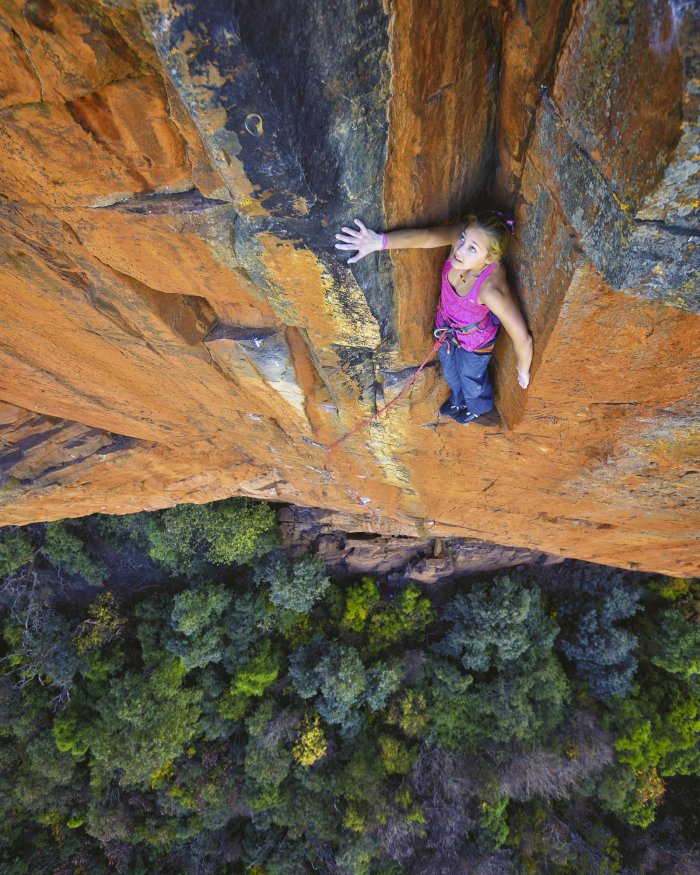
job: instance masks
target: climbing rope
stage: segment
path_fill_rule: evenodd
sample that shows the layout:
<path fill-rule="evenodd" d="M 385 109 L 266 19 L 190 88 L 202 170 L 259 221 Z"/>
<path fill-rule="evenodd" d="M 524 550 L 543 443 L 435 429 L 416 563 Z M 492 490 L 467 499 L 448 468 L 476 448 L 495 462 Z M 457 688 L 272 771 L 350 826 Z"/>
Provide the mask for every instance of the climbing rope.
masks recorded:
<path fill-rule="evenodd" d="M 443 342 L 447 339 L 447 333 L 443 331 L 439 334 L 436 329 L 435 336 L 437 338 L 431 351 L 419 367 L 406 385 L 397 396 L 353 429 L 345 434 L 328 447 L 325 447 L 327 453 L 331 453 L 338 445 L 376 419 L 393 405 L 398 402 L 413 384 L 421 372 L 438 350 Z"/>

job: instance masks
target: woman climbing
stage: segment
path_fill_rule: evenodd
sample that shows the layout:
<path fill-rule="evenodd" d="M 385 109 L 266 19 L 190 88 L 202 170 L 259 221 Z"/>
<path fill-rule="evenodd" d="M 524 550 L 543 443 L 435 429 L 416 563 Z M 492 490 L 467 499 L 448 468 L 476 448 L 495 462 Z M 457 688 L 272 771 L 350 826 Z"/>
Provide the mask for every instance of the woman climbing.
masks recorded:
<path fill-rule="evenodd" d="M 347 260 L 350 265 L 372 252 L 387 249 L 453 247 L 443 267 L 440 301 L 437 309 L 435 336 L 444 340 L 438 349 L 444 376 L 452 395 L 440 408 L 440 414 L 449 416 L 461 424 L 470 424 L 493 409 L 494 397 L 487 370 L 500 324 L 504 326 L 515 347 L 518 382 L 523 389 L 528 387 L 533 353 L 532 340 L 518 303 L 508 285 L 505 270 L 501 262 L 511 237 L 513 222 L 495 212 L 469 216 L 466 222 L 453 225 L 378 233 L 369 229 L 358 219 L 353 220 L 358 228 L 343 227 L 342 232 L 336 235 L 338 250 L 355 250 L 357 254 Z"/>

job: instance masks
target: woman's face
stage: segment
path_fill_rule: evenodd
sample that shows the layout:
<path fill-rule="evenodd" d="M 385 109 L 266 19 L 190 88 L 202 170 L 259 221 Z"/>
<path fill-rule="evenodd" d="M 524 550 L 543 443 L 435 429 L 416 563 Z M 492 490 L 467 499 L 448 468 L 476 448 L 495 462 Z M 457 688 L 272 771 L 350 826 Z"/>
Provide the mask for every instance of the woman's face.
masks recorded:
<path fill-rule="evenodd" d="M 481 270 L 488 262 L 488 255 L 489 245 L 491 241 L 488 233 L 474 226 L 466 226 L 453 248 L 452 260 L 457 268 L 467 270 Z"/>

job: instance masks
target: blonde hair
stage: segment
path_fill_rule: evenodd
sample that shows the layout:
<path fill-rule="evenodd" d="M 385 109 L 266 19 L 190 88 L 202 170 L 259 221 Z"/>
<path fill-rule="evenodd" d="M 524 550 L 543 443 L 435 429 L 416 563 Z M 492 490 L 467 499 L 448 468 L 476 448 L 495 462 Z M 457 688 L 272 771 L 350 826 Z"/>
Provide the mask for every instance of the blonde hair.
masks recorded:
<path fill-rule="evenodd" d="M 465 227 L 473 226 L 485 232 L 489 237 L 491 241 L 488 248 L 487 258 L 495 262 L 501 261 L 505 254 L 512 236 L 510 224 L 513 220 L 509 220 L 494 212 L 485 212 L 467 215 Z"/>

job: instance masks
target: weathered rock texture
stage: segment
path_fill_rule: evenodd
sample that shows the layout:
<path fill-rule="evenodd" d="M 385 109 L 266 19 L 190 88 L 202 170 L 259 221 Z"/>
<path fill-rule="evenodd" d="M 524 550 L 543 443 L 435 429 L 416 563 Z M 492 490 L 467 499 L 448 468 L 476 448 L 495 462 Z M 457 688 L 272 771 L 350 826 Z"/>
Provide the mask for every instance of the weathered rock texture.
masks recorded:
<path fill-rule="evenodd" d="M 468 536 L 602 562 L 675 573 L 697 573 L 697 436 L 693 431 L 698 341 L 699 145 L 700 46 L 694 4 L 677 0 L 470 0 L 211 0 L 199 4 L 163 0 L 0 0 L 0 524 L 17 524 L 101 511 L 122 512 L 242 494 L 362 514 L 378 529 L 385 520 L 442 537 Z M 519 390 L 509 339 L 500 339 L 495 371 L 501 425 L 463 428 L 434 414 L 447 393 L 436 366 L 427 367 L 403 401 L 328 456 L 323 449 L 394 396 L 429 350 L 442 251 L 395 252 L 370 257 L 350 269 L 335 255 L 333 232 L 357 215 L 376 228 L 451 221 L 486 203 L 513 208 L 518 224 L 510 271 L 534 335 L 536 352 L 531 388 Z"/>
<path fill-rule="evenodd" d="M 548 565 L 563 562 L 562 558 L 526 548 L 509 547 L 473 538 L 449 538 L 431 537 L 427 530 L 417 535 L 414 526 L 401 525 L 391 520 L 376 520 L 346 513 L 288 506 L 278 509 L 277 517 L 284 545 L 290 553 L 302 555 L 310 552 L 323 558 L 325 566 L 333 576 L 340 577 L 370 574 L 384 578 L 390 584 L 404 584 L 410 581 L 431 585 L 467 575 L 493 571 L 526 564 Z"/>

